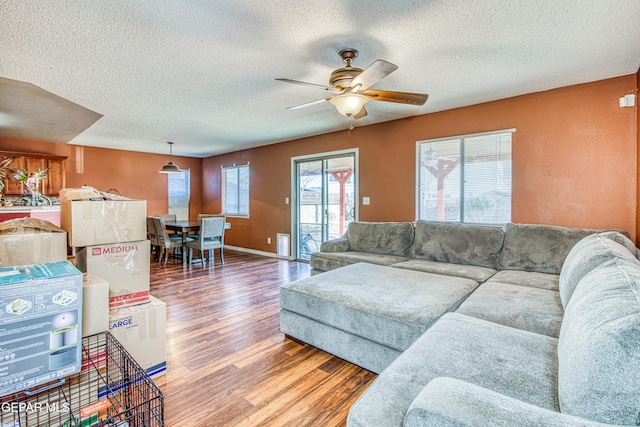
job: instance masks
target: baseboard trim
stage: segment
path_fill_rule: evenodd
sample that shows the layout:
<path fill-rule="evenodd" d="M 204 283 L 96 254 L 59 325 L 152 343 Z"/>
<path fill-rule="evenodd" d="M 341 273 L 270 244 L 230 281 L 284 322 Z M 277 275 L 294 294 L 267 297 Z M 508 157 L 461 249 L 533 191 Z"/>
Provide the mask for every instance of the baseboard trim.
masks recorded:
<path fill-rule="evenodd" d="M 227 245 L 225 243 L 224 248 L 226 249 L 233 250 L 246 253 L 263 256 L 268 257 L 277 258 L 277 254 L 275 253 L 263 251 L 252 249 Z"/>

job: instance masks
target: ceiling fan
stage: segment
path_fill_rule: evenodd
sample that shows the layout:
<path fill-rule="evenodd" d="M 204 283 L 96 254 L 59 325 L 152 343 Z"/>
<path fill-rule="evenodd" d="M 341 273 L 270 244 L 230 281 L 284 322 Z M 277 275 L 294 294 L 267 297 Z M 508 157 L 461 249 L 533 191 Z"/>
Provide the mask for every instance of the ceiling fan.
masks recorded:
<path fill-rule="evenodd" d="M 429 95 L 423 94 L 368 89 L 373 85 L 397 69 L 396 65 L 379 59 L 364 70 L 351 66 L 352 61 L 358 56 L 358 51 L 350 47 L 339 52 L 340 57 L 346 62 L 346 67 L 340 68 L 333 71 L 329 80 L 330 86 L 321 85 L 283 78 L 275 79 L 279 81 L 318 88 L 333 93 L 334 95 L 286 108 L 290 109 L 298 109 L 328 101 L 335 106 L 338 112 L 350 118 L 357 119 L 367 116 L 367 112 L 364 105 L 371 100 L 376 101 L 391 102 L 422 106 L 426 101 Z"/>

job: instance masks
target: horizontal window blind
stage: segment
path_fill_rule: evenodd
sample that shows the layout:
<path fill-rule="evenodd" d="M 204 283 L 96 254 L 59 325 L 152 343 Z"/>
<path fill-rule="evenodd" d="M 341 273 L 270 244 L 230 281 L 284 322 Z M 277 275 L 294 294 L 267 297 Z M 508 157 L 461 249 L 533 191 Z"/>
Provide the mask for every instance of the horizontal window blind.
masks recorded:
<path fill-rule="evenodd" d="M 222 180 L 222 212 L 229 215 L 249 215 L 249 165 L 237 166 L 222 168 L 221 178 Z"/>
<path fill-rule="evenodd" d="M 436 221 L 445 221 L 471 223 L 502 224 L 511 221 L 511 140 L 512 130 L 461 137 L 418 142 L 418 153 L 417 178 L 418 182 L 417 209 L 418 219 Z"/>

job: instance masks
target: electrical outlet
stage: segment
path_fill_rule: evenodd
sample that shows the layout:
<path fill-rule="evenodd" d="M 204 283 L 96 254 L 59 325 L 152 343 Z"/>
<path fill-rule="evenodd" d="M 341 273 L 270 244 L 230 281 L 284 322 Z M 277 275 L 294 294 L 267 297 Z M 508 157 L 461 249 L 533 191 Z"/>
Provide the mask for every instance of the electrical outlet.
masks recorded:
<path fill-rule="evenodd" d="M 271 244 L 271 239 L 269 236 L 267 239 L 267 243 L 270 244 Z"/>

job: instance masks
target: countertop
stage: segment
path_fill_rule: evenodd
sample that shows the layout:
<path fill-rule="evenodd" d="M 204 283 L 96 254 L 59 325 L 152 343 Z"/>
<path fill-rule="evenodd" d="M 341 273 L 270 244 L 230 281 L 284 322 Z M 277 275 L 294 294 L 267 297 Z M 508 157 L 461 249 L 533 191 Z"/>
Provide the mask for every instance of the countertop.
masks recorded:
<path fill-rule="evenodd" d="M 0 206 L 0 213 L 5 212 L 13 213 L 22 212 L 32 212 L 36 211 L 40 212 L 55 211 L 60 211 L 60 205 L 51 205 L 47 206 Z"/>

